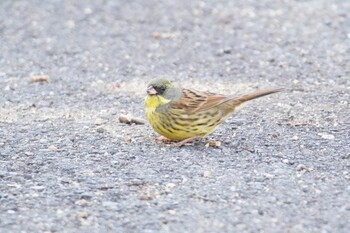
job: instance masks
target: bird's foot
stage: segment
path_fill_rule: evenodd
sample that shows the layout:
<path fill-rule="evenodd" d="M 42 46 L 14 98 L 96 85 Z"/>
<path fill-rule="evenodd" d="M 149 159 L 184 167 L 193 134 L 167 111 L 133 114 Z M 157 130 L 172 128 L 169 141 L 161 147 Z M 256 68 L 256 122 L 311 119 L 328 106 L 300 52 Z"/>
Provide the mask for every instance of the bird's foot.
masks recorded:
<path fill-rule="evenodd" d="M 204 137 L 202 136 L 204 135 L 200 135 L 196 136 L 182 140 L 178 142 L 170 144 L 167 146 L 174 147 L 181 147 L 190 142 L 191 142 L 196 139 Z"/>
<path fill-rule="evenodd" d="M 174 141 L 170 139 L 165 137 L 157 137 L 159 138 L 155 138 L 155 140 L 159 141 L 168 142 Z"/>

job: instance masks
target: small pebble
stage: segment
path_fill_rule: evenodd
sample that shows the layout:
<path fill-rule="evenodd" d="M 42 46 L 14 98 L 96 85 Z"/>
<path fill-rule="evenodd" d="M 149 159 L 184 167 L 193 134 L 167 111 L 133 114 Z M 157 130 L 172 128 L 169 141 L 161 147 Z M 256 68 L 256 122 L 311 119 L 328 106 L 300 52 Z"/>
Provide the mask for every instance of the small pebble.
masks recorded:
<path fill-rule="evenodd" d="M 169 210 L 166 212 L 170 215 L 175 215 L 176 213 L 176 211 L 174 210 Z"/>
<path fill-rule="evenodd" d="M 297 171 L 307 170 L 306 166 L 303 164 L 299 164 L 297 167 Z"/>
<path fill-rule="evenodd" d="M 289 160 L 287 159 L 283 159 L 282 162 L 286 164 L 289 164 Z"/>
<path fill-rule="evenodd" d="M 93 198 L 94 194 L 90 192 L 85 192 L 81 194 L 80 198 L 82 199 L 89 200 Z"/>
<path fill-rule="evenodd" d="M 58 149 L 56 146 L 52 145 L 51 144 L 48 148 L 48 151 L 52 152 L 56 152 Z"/>
<path fill-rule="evenodd" d="M 40 185 L 36 186 L 33 186 L 30 188 L 40 192 L 41 191 L 42 191 L 46 188 L 43 186 L 38 186 Z"/>
<path fill-rule="evenodd" d="M 335 138 L 335 136 L 331 134 L 325 133 L 318 133 L 319 136 L 324 139 L 330 140 L 334 140 Z"/>
<path fill-rule="evenodd" d="M 230 47 L 227 47 L 223 49 L 223 53 L 227 54 L 231 54 L 232 50 Z"/>
<path fill-rule="evenodd" d="M 320 194 L 322 191 L 318 189 L 314 189 L 313 191 L 317 194 Z"/>
<path fill-rule="evenodd" d="M 101 127 L 97 129 L 97 132 L 100 133 L 104 133 L 105 131 L 105 129 Z"/>
<path fill-rule="evenodd" d="M 88 202 L 84 199 L 80 199 L 76 201 L 75 204 L 81 206 L 86 206 Z"/>
<path fill-rule="evenodd" d="M 308 186 L 302 186 L 302 191 L 306 193 L 310 190 L 309 189 Z"/>
<path fill-rule="evenodd" d="M 206 171 L 203 173 L 203 177 L 207 178 L 211 176 L 212 174 L 212 172 L 210 171 Z"/>
<path fill-rule="evenodd" d="M 173 183 L 168 183 L 168 185 L 167 183 L 164 189 L 164 190 L 166 193 L 170 193 L 172 190 L 176 185 Z"/>
<path fill-rule="evenodd" d="M 76 22 L 72 20 L 68 20 L 67 22 L 66 20 L 66 27 L 69 29 L 74 29 L 76 25 L 75 23 Z"/>
<path fill-rule="evenodd" d="M 152 200 L 155 196 L 155 194 L 147 193 L 148 194 L 141 195 L 139 199 L 142 200 Z"/>
<path fill-rule="evenodd" d="M 86 15 L 90 15 L 92 13 L 92 9 L 87 7 L 85 8 L 84 9 L 84 14 Z"/>
<path fill-rule="evenodd" d="M 78 213 L 77 214 L 78 219 L 79 218 L 84 218 L 85 220 L 88 216 L 89 215 L 85 212 L 80 212 Z"/>
<path fill-rule="evenodd" d="M 159 39 L 161 36 L 159 32 L 152 32 L 151 36 L 152 34 L 152 38 L 157 39 Z"/>
<path fill-rule="evenodd" d="M 96 118 L 98 119 L 95 119 L 94 123 L 95 125 L 99 125 L 103 124 L 103 120 L 100 118 Z"/>

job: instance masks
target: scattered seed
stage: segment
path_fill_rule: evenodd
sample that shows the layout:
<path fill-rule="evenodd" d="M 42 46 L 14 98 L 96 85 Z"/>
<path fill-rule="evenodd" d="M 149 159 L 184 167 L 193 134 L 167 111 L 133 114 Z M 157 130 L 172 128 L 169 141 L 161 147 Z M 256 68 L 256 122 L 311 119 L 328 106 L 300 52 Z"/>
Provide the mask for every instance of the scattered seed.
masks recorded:
<path fill-rule="evenodd" d="M 221 146 L 221 142 L 220 141 L 210 140 L 205 144 L 205 147 L 208 147 L 206 148 L 211 147 L 216 147 L 217 148 Z"/>
<path fill-rule="evenodd" d="M 45 75 L 41 75 L 37 76 L 34 76 L 30 77 L 30 83 L 33 83 L 38 82 L 42 83 L 46 82 L 46 84 L 49 80 L 49 76 Z"/>
<path fill-rule="evenodd" d="M 140 124 L 145 124 L 145 121 L 143 119 L 134 117 L 128 114 L 129 115 L 122 114 L 119 116 L 119 120 L 121 123 L 132 124 L 132 123 L 142 125 Z"/>

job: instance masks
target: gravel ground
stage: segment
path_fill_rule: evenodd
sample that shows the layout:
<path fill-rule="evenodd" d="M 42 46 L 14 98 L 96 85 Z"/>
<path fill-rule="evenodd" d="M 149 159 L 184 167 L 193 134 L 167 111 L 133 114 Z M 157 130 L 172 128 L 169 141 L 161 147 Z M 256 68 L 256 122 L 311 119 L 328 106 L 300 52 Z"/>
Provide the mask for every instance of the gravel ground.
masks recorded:
<path fill-rule="evenodd" d="M 0 232 L 296 232 L 349 232 L 350 223 L 350 2 L 345 0 L 273 1 L 196 1 L 192 0 L 86 1 L 81 0 L 19 1 L 2 0 L 0 6 Z M 222 141 L 219 148 L 205 147 L 206 138 L 182 148 L 172 148 L 153 140 L 157 136 L 148 125 L 129 125 L 118 122 L 120 113 L 129 113 L 137 117 L 144 117 L 143 103 L 146 83 L 154 77 L 166 77 L 184 86 L 229 94 L 242 93 L 268 87 L 286 87 L 285 92 L 252 101 L 236 115 L 231 118 L 208 138 Z M 48 78 L 48 82 L 29 82 L 38 74 Z"/>

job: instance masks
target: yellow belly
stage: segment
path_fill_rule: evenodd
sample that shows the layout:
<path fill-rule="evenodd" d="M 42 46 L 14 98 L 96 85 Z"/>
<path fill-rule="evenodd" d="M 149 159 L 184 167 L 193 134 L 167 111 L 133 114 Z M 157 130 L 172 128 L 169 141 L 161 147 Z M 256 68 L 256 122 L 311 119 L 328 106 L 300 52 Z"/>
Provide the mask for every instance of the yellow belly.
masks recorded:
<path fill-rule="evenodd" d="M 153 129 L 158 133 L 170 139 L 175 140 L 182 140 L 196 136 L 205 136 L 213 132 L 219 123 L 221 123 L 223 118 L 222 113 L 218 108 L 214 108 L 203 111 L 196 112 L 192 114 L 188 114 L 182 109 L 172 109 L 171 107 L 167 108 L 167 104 L 171 101 L 166 99 L 161 96 L 147 96 L 145 100 L 145 109 L 146 117 L 150 124 Z M 165 109 L 159 109 L 163 107 Z"/>
<path fill-rule="evenodd" d="M 215 118 L 210 118 L 210 113 L 206 112 L 188 115 L 182 110 L 171 110 L 163 112 L 158 112 L 153 108 L 146 108 L 146 117 L 154 130 L 158 133 L 170 139 L 175 140 L 182 140 L 196 136 L 205 136 L 213 132 L 217 126 L 221 122 L 217 115 Z"/>

